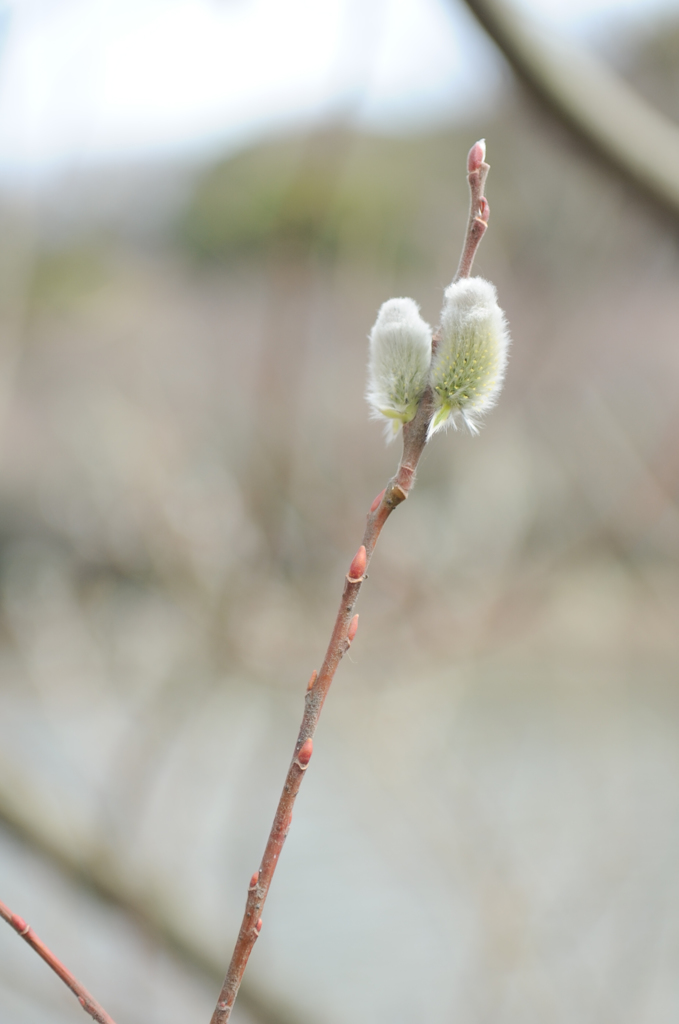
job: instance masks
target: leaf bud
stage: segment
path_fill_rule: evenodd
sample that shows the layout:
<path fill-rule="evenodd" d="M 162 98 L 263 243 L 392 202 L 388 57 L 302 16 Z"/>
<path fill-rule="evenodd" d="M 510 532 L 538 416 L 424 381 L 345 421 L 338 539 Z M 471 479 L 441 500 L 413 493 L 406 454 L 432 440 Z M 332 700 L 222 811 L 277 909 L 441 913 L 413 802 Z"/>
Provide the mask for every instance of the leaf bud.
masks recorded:
<path fill-rule="evenodd" d="M 479 169 L 485 160 L 486 152 L 486 146 L 485 139 L 481 139 L 473 145 L 469 152 L 467 160 L 467 168 L 469 174 Z"/>
<path fill-rule="evenodd" d="M 308 765 L 311 759 L 313 751 L 313 739 L 309 737 L 303 742 L 297 755 L 297 761 L 302 768 L 306 768 Z"/>
<path fill-rule="evenodd" d="M 358 550 L 352 561 L 347 575 L 351 582 L 362 580 L 364 575 L 367 563 L 367 554 L 365 546 L 361 545 Z"/>

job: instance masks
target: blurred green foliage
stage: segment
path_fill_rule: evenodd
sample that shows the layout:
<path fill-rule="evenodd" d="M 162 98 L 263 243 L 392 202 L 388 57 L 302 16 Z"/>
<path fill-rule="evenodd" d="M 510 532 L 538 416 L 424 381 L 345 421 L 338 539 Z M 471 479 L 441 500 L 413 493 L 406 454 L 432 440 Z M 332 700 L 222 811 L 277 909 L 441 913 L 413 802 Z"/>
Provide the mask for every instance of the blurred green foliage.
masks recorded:
<path fill-rule="evenodd" d="M 71 247 L 45 248 L 37 253 L 31 268 L 29 287 L 29 299 L 32 308 L 51 311 L 68 310 L 78 306 L 100 292 L 108 280 L 110 257 L 103 244 L 82 240 Z"/>
<path fill-rule="evenodd" d="M 399 267 L 427 264 L 431 261 L 427 217 L 432 185 L 440 175 L 440 167 L 430 165 L 431 141 L 422 147 L 417 140 L 367 138 L 341 129 L 324 131 L 308 137 L 274 141 L 223 160 L 206 170 L 197 182 L 193 196 L 179 222 L 179 239 L 199 261 L 230 261 L 249 257 L 260 258 L 263 253 L 312 255 L 324 260 L 357 259 L 378 266 Z"/>

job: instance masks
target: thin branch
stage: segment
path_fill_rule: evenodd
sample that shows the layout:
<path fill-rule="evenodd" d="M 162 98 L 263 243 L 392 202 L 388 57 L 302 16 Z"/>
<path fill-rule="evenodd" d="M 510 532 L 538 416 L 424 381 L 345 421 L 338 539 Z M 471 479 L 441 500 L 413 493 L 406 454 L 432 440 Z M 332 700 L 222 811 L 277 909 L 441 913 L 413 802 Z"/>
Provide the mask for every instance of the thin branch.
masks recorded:
<path fill-rule="evenodd" d="M 313 738 L 323 706 L 339 663 L 355 637 L 358 621 L 354 608 L 379 536 L 389 516 L 407 497 L 414 483 L 416 470 L 425 447 L 434 406 L 432 390 L 427 387 L 413 420 L 403 425 L 403 454 L 396 474 L 373 502 L 369 511 L 362 543 L 349 568 L 329 645 L 320 672 L 313 672 L 308 684 L 302 721 L 283 789 L 259 869 L 251 878 L 242 922 L 229 968 L 210 1024 L 226 1024 L 230 1017 L 249 957 L 262 929 L 261 915 L 291 822 L 294 804 L 313 752 Z M 469 275 L 477 247 L 487 227 L 489 208 L 482 192 L 489 167 L 484 161 L 486 146 L 478 142 L 469 153 L 467 166 L 471 200 L 468 227 L 456 280 Z"/>
<path fill-rule="evenodd" d="M 248 960 L 262 927 L 261 914 L 291 821 L 294 803 L 313 752 L 313 738 L 327 694 L 340 661 L 350 646 L 356 632 L 358 616 L 354 616 L 354 607 L 364 579 L 366 570 L 380 533 L 391 512 L 406 499 L 414 481 L 416 468 L 426 443 L 428 426 L 432 413 L 432 400 L 430 391 L 422 401 L 414 419 L 404 426 L 404 453 L 398 471 L 381 494 L 374 501 L 368 516 L 363 542 L 352 562 L 346 577 L 341 601 L 324 661 L 319 672 L 312 674 L 306 694 L 304 714 L 288 772 L 259 870 L 253 874 L 248 891 L 245 912 L 230 965 L 212 1019 L 212 1024 L 225 1024 L 229 1019 Z"/>
<path fill-rule="evenodd" d="M 99 1024 L 116 1024 L 113 1020 L 69 970 L 65 967 L 22 918 L 12 912 L 4 903 L 0 902 L 0 915 L 39 955 L 76 996 L 83 1009 Z"/>
<path fill-rule="evenodd" d="M 470 151 L 467 162 L 468 178 L 470 193 L 470 210 L 466 236 L 457 272 L 454 281 L 458 280 L 469 276 L 478 246 L 487 228 L 490 212 L 489 205 L 484 195 L 485 183 L 490 167 L 485 161 L 485 140 L 481 140 L 474 145 Z"/>
<path fill-rule="evenodd" d="M 575 43 L 546 30 L 506 0 L 466 0 L 467 5 L 500 49 L 518 76 L 543 105 L 582 140 L 616 173 L 632 184 L 666 214 L 679 218 L 679 127 L 655 109 L 601 60 Z"/>

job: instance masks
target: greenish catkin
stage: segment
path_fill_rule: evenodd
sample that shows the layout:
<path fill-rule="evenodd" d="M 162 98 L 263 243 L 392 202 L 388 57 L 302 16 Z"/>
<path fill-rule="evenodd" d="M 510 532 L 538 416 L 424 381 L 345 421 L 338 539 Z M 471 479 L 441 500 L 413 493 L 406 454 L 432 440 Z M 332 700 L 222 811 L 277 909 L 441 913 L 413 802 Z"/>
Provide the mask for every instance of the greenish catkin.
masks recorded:
<path fill-rule="evenodd" d="M 431 366 L 431 384 L 435 398 L 435 410 L 430 427 L 430 434 L 450 425 L 457 426 L 461 419 L 474 434 L 478 431 L 480 418 L 495 404 L 504 380 L 509 342 L 509 335 L 504 314 L 497 304 L 496 289 L 490 282 L 478 277 L 459 280 L 446 289 L 441 321 L 440 338 Z"/>
<path fill-rule="evenodd" d="M 393 298 L 383 304 L 370 334 L 367 399 L 374 417 L 385 421 L 387 438 L 395 437 L 402 425 L 413 418 L 429 381 L 432 346 L 432 332 L 430 327 L 421 317 L 416 303 L 410 298 Z"/>

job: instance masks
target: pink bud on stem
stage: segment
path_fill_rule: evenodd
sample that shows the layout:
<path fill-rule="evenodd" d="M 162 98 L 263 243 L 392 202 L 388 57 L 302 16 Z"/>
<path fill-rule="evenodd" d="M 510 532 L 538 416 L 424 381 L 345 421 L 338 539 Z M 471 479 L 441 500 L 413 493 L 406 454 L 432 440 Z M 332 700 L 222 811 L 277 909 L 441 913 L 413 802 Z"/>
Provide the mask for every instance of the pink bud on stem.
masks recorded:
<path fill-rule="evenodd" d="M 354 639 L 357 632 L 359 616 L 357 613 L 352 619 L 349 626 L 347 634 L 347 638 L 350 644 Z"/>
<path fill-rule="evenodd" d="M 308 738 L 303 743 L 297 755 L 296 761 L 297 760 L 301 767 L 306 768 L 311 759 L 313 751 L 313 742 L 312 738 Z"/>
<path fill-rule="evenodd" d="M 375 498 L 372 503 L 370 507 L 370 513 L 374 512 L 379 506 L 386 492 L 386 488 L 384 488 Z"/>
<path fill-rule="evenodd" d="M 348 577 L 350 581 L 358 581 L 362 580 L 365 570 L 367 562 L 367 554 L 365 546 L 361 544 L 349 568 Z"/>
<path fill-rule="evenodd" d="M 485 138 L 475 143 L 470 150 L 467 159 L 467 172 L 471 173 L 479 169 L 485 160 L 486 152 Z"/>

